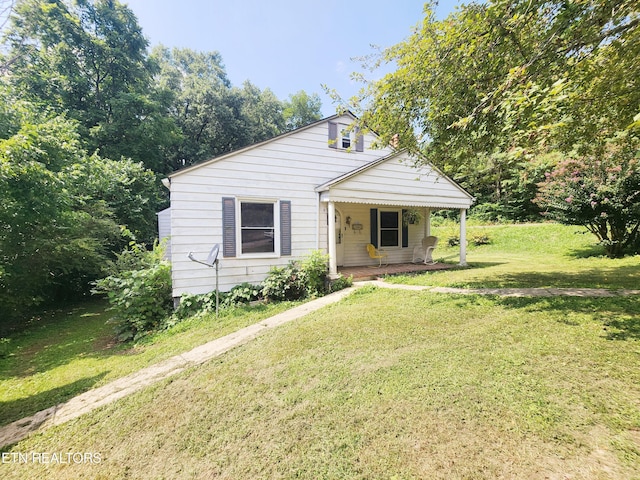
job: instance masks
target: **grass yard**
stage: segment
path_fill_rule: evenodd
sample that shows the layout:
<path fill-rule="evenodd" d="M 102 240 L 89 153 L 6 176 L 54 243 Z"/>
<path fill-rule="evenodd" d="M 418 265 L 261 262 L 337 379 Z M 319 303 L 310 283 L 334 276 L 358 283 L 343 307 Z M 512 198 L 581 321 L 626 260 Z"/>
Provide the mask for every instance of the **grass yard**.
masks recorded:
<path fill-rule="evenodd" d="M 12 452 L 99 452 L 101 464 L 55 465 L 2 465 L 2 478 L 190 478 L 428 479 L 635 479 L 640 471 L 640 327 L 638 298 L 589 299 L 581 298 L 507 299 L 448 295 L 365 288 L 343 301 L 269 333 L 219 359 L 76 420 L 14 445 Z"/>
<path fill-rule="evenodd" d="M 510 298 L 452 295 L 364 287 L 344 300 L 270 332 L 209 362 L 63 425 L 42 432 L 4 450 L 5 458 L 30 452 L 90 454 L 100 463 L 0 463 L 0 479 L 161 478 L 173 479 L 545 479 L 570 480 L 640 479 L 640 296 L 605 298 Z M 480 287 L 567 287 L 640 288 L 640 258 L 612 260 L 584 255 L 594 249 L 591 237 L 573 234 L 576 229 L 556 225 L 471 227 L 489 236 L 492 244 L 469 248 L 468 259 L 474 268 L 389 279 L 416 284 Z M 84 341 L 62 333 L 83 318 L 89 331 L 103 324 L 99 306 L 90 315 L 59 323 L 50 332 L 11 339 L 11 367 L 3 367 L 0 390 L 5 396 L 7 386 L 25 391 L 1 405 L 13 407 L 14 418 L 33 396 L 42 400 L 56 389 L 28 386 L 67 368 L 79 376 L 57 381 L 62 387 L 88 378 L 87 389 L 277 312 L 264 309 L 216 322 L 193 319 L 131 350 L 105 345 L 105 335 Z M 454 255 L 458 249 L 437 248 L 435 257 Z"/>
<path fill-rule="evenodd" d="M 581 227 L 566 226 L 551 224 L 500 225 L 490 226 L 469 226 L 467 234 L 468 239 L 467 260 L 470 268 L 435 272 L 418 275 L 389 276 L 388 281 L 394 283 L 471 288 L 579 287 L 584 288 L 640 289 L 640 255 L 613 260 L 602 255 L 603 250 L 596 245 L 594 236 Z M 432 228 L 433 234 L 441 239 L 433 255 L 435 260 L 458 261 L 459 247 L 448 247 L 447 238 L 457 233 L 458 226 L 446 225 Z M 490 242 L 486 245 L 473 246 L 473 237 L 487 236 Z"/>
<path fill-rule="evenodd" d="M 291 304 L 263 306 L 223 313 L 218 320 L 215 315 L 192 318 L 166 331 L 149 337 L 136 345 L 115 343 L 112 325 L 106 323 L 110 314 L 104 310 L 107 306 L 105 301 L 94 300 L 64 312 L 54 312 L 32 322 L 26 331 L 9 335 L 0 343 L 0 425 L 5 425 L 67 400 L 79 394 L 204 343 L 232 332 L 287 309 Z"/>

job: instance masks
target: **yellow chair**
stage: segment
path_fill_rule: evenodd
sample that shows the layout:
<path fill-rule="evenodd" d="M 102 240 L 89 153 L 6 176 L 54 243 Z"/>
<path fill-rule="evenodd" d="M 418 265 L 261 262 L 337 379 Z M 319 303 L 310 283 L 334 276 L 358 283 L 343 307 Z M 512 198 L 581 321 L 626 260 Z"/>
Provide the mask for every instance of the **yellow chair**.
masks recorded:
<path fill-rule="evenodd" d="M 370 257 L 371 258 L 379 261 L 379 263 L 378 267 L 382 267 L 382 260 L 385 259 L 385 265 L 388 265 L 388 254 L 385 252 L 377 249 L 371 244 L 367 244 L 367 251 Z"/>

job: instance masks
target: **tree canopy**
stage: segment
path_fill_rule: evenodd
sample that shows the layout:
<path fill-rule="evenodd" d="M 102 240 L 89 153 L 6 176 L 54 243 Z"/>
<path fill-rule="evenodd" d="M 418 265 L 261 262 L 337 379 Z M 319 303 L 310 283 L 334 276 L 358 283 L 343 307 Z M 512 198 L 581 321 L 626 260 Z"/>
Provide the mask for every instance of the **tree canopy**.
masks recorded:
<path fill-rule="evenodd" d="M 133 12 L 119 0 L 20 0 L 0 3 L 0 17 L 14 6 L 9 22 L 4 26 L 3 47 L 0 63 L 0 302 L 3 319 L 18 318 L 31 308 L 88 291 L 88 283 L 103 274 L 105 264 L 131 239 L 151 245 L 156 237 L 156 212 L 166 204 L 166 193 L 158 179 L 176 169 L 278 135 L 295 123 L 312 117 L 320 108 L 317 96 L 297 93 L 293 107 L 277 98 L 269 88 L 261 90 L 249 81 L 238 87 L 230 84 L 220 53 L 156 47 L 152 52 Z"/>
<path fill-rule="evenodd" d="M 379 133 L 381 143 L 386 144 L 397 134 L 400 147 L 418 153 L 453 176 L 476 195 L 485 208 L 493 202 L 510 215 L 535 210 L 531 200 L 535 196 L 536 184 L 545 180 L 544 172 L 554 167 L 546 163 L 550 152 L 596 158 L 626 149 L 610 149 L 611 141 L 627 143 L 639 135 L 640 127 L 640 15 L 637 2 L 626 0 L 572 1 L 539 0 L 495 0 L 485 3 L 463 5 L 444 20 L 436 20 L 433 4 L 426 4 L 424 19 L 407 40 L 384 51 L 377 61 L 395 64 L 395 70 L 376 81 L 366 82 L 361 94 L 348 107 L 359 113 L 363 124 Z"/>

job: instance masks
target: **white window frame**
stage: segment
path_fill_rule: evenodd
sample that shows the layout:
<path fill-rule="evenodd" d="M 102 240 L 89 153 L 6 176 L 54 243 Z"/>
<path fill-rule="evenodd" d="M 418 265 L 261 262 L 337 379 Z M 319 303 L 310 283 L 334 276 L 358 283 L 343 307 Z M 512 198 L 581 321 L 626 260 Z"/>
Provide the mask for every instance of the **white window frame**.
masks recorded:
<path fill-rule="evenodd" d="M 378 209 L 378 242 L 379 248 L 388 249 L 402 249 L 403 240 L 402 236 L 403 232 L 402 219 L 402 209 Z M 382 245 L 382 213 L 396 213 L 398 216 L 398 244 L 389 246 Z M 392 230 L 390 229 L 384 229 L 387 230 Z"/>
<path fill-rule="evenodd" d="M 278 199 L 269 198 L 237 197 L 236 220 L 236 252 L 237 258 L 280 258 L 280 238 L 281 234 L 280 223 L 280 207 Z M 273 228 L 274 234 L 274 252 L 266 252 L 244 253 L 242 241 L 242 203 L 272 204 L 274 216 L 274 224 Z"/>
<path fill-rule="evenodd" d="M 338 124 L 338 136 L 337 140 L 338 144 L 338 148 L 341 150 L 352 150 L 355 146 L 355 140 L 354 129 L 348 125 L 344 124 Z M 345 147 L 343 142 L 348 139 L 349 145 Z"/>

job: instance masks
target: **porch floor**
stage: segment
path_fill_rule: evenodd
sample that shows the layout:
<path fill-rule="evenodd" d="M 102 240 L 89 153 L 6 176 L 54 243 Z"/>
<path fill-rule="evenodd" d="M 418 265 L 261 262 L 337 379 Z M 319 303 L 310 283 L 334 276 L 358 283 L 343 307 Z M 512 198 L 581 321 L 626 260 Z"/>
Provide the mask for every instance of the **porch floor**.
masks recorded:
<path fill-rule="evenodd" d="M 391 264 L 382 267 L 374 266 L 360 266 L 338 267 L 338 272 L 347 278 L 352 275 L 354 280 L 374 279 L 385 275 L 389 275 L 409 273 L 416 273 L 428 271 L 441 270 L 455 268 L 458 266 L 454 264 L 437 263 L 431 265 L 407 263 Z"/>

